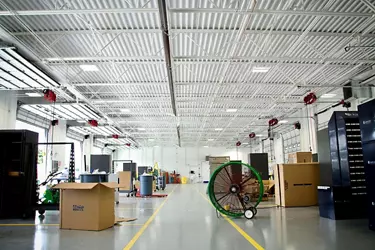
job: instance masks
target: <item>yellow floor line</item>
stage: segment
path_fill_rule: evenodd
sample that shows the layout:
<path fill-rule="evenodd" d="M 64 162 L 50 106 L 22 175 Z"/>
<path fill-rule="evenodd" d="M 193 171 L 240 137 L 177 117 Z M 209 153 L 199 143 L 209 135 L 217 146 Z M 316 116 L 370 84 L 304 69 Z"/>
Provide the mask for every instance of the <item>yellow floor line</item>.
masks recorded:
<path fill-rule="evenodd" d="M 255 247 L 255 249 L 259 250 L 263 250 L 265 249 L 250 236 L 241 228 L 229 218 L 226 215 L 222 214 L 223 218 L 243 236 L 251 245 Z M 207 201 L 212 205 L 211 201 L 201 192 L 197 189 L 195 190 Z"/>
<path fill-rule="evenodd" d="M 0 224 L 0 226 L 59 226 L 59 224 Z"/>
<path fill-rule="evenodd" d="M 154 219 L 158 213 L 164 205 L 170 196 L 174 191 L 177 187 L 177 185 L 168 195 L 166 198 L 155 211 L 142 227 L 131 240 L 123 249 L 124 250 L 128 250 L 132 248 L 136 242 L 148 227 Z"/>
<path fill-rule="evenodd" d="M 117 208 L 119 207 L 115 208 L 117 210 L 153 210 L 156 208 Z"/>
<path fill-rule="evenodd" d="M 59 224 L 0 224 L 0 227 L 17 226 L 59 226 Z M 144 224 L 133 224 L 125 223 L 121 223 L 121 226 L 144 226 Z"/>

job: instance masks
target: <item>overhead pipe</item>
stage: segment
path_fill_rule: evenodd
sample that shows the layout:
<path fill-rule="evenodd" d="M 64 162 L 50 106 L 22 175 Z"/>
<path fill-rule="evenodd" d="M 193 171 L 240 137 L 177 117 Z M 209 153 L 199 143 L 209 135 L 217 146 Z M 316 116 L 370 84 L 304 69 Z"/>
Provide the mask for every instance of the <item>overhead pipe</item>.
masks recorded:
<path fill-rule="evenodd" d="M 177 126 L 177 130 L 178 142 L 178 146 L 181 147 L 181 143 L 180 132 L 180 126 Z"/>
<path fill-rule="evenodd" d="M 375 87 L 375 85 L 363 85 L 359 86 L 343 85 L 332 85 L 329 84 L 325 85 L 298 85 L 297 88 L 364 88 Z M 349 83 L 351 82 L 346 82 Z"/>
<path fill-rule="evenodd" d="M 173 113 L 176 117 L 177 115 L 177 111 L 175 98 L 174 85 L 173 81 L 171 55 L 169 39 L 169 32 L 168 27 L 167 12 L 166 1 L 164 0 L 158 0 L 158 6 L 160 18 L 163 40 L 164 48 L 165 60 L 167 71 L 169 87 Z"/>

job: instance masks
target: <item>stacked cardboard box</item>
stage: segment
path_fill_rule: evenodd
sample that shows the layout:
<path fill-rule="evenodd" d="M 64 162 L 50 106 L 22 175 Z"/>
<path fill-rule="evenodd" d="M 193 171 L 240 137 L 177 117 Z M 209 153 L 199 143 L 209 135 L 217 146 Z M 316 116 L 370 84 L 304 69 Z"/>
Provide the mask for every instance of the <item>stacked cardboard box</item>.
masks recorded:
<path fill-rule="evenodd" d="M 292 153 L 288 154 L 288 163 L 308 163 L 312 162 L 312 153 L 310 152 L 294 152 L 296 153 Z"/>
<path fill-rule="evenodd" d="M 313 206 L 318 204 L 318 198 L 317 187 L 319 183 L 319 163 L 298 163 L 296 164 L 278 164 L 274 166 L 275 188 L 275 196 L 276 204 L 280 206 L 288 207 L 305 206 Z"/>
<path fill-rule="evenodd" d="M 212 157 L 214 156 L 209 156 L 208 159 L 210 167 L 210 175 L 212 175 L 215 170 L 221 165 L 225 163 L 230 161 L 230 157 L 228 156 L 218 156 Z"/>

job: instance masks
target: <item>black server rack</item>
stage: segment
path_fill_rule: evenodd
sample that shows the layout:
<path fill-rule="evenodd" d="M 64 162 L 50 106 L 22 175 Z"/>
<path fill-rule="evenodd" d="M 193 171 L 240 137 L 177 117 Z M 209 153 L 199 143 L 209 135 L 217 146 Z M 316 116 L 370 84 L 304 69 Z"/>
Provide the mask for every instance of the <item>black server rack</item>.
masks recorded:
<path fill-rule="evenodd" d="M 268 156 L 268 154 L 266 153 L 251 153 L 249 154 L 248 155 L 248 163 L 257 170 L 260 174 L 263 180 L 268 180 L 269 178 Z"/>
<path fill-rule="evenodd" d="M 325 174 L 329 174 L 330 183 L 325 183 L 325 186 L 319 186 L 318 190 L 319 196 L 320 216 L 333 219 L 343 219 L 362 218 L 367 217 L 367 211 L 366 207 L 367 199 L 367 194 L 365 180 L 365 175 L 360 131 L 358 115 L 357 111 L 337 111 L 333 113 L 328 124 L 328 135 L 330 151 L 331 169 L 321 169 Z"/>
<path fill-rule="evenodd" d="M 0 130 L 0 214 L 0 218 L 26 218 L 35 215 L 34 209 L 38 200 L 37 193 L 37 153 L 38 133 L 26 130 Z"/>
<path fill-rule="evenodd" d="M 360 123 L 361 134 L 361 138 L 363 150 L 363 156 L 364 164 L 366 175 L 366 181 L 368 201 L 367 203 L 369 222 L 369 227 L 371 230 L 375 230 L 375 182 L 374 184 L 375 176 L 375 118 L 375 100 L 371 101 L 358 106 L 359 119 Z"/>

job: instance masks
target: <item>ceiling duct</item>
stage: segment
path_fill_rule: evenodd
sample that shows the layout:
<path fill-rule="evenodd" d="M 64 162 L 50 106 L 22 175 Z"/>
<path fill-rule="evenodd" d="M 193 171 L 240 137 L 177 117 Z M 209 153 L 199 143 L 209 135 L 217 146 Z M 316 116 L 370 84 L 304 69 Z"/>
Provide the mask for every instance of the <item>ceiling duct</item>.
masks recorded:
<path fill-rule="evenodd" d="M 158 0 L 159 12 L 163 39 L 164 49 L 165 59 L 167 71 L 169 87 L 170 92 L 171 102 L 173 113 L 176 117 L 177 115 L 177 111 L 175 97 L 173 78 L 172 71 L 171 53 L 169 39 L 169 34 L 168 25 L 167 14 L 166 1 L 164 0 Z"/>
<path fill-rule="evenodd" d="M 368 98 L 372 98 L 372 86 L 369 86 L 375 80 L 375 69 L 373 68 L 370 69 L 359 74 L 352 78 L 349 83 L 345 84 L 345 88 L 343 88 L 343 92 L 344 100 L 353 99 Z"/>

